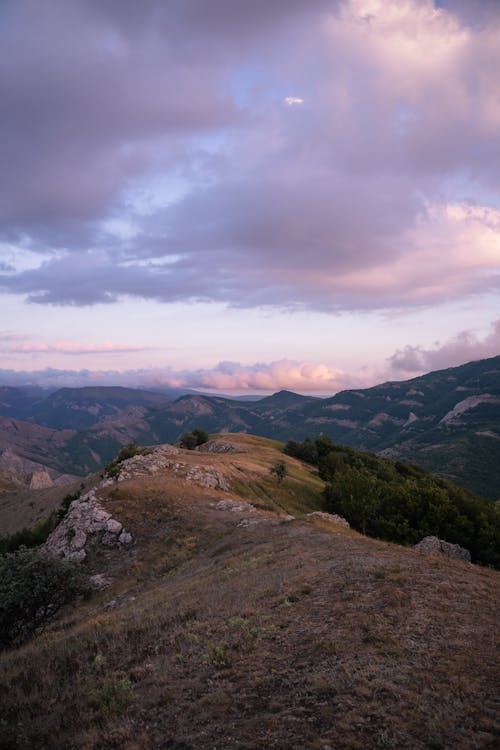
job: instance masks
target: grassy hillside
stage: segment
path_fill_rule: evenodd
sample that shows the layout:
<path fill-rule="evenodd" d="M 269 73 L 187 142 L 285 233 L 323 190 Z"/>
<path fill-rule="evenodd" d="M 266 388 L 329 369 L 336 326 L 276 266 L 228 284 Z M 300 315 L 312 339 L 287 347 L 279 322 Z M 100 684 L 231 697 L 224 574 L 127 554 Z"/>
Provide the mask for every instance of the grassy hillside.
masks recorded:
<path fill-rule="evenodd" d="M 278 445 L 259 437 L 224 436 L 237 453 L 178 452 L 167 466 L 151 475 L 135 470 L 128 478 L 97 490 L 101 503 L 133 533 L 134 545 L 127 549 L 113 549 L 90 543 L 84 567 L 89 573 L 105 573 L 113 579 L 111 586 L 70 610 L 32 643 L 0 656 L 0 748 L 18 750 L 178 748 L 184 750 L 240 748 L 320 749 L 391 748 L 418 750 L 431 747 L 493 748 L 498 736 L 494 634 L 499 602 L 499 576 L 495 571 L 447 559 L 426 557 L 410 549 L 364 537 L 355 532 L 304 514 L 321 505 L 322 483 L 309 465 L 285 456 L 287 474 L 281 485 L 268 471 L 283 456 Z M 226 489 L 212 488 L 194 478 L 216 473 Z"/>

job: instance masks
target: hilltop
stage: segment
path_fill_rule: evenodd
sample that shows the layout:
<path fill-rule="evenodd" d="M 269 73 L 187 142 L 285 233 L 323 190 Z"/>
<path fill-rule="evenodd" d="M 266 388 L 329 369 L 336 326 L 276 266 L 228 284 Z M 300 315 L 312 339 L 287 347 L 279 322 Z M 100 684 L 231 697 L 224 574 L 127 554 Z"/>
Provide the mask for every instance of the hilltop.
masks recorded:
<path fill-rule="evenodd" d="M 215 749 L 390 748 L 421 750 L 428 747 L 493 748 L 499 733 L 494 635 L 499 602 L 499 575 L 495 571 L 443 557 L 429 557 L 410 549 L 364 537 L 332 518 L 307 514 L 320 509 L 322 484 L 312 467 L 282 453 L 280 444 L 253 436 L 224 434 L 195 452 L 164 445 L 122 462 L 117 479 L 110 480 L 98 474 L 87 478 L 80 505 L 97 501 L 109 530 L 85 536 L 83 569 L 107 579 L 104 589 L 69 610 L 42 637 L 0 658 L 0 747 L 12 750 L 69 748 L 137 750 L 141 748 Z M 287 473 L 281 485 L 268 471 L 278 459 L 285 461 Z M 82 542 L 68 532 L 67 542 L 75 549 Z"/>
<path fill-rule="evenodd" d="M 500 496 L 500 356 L 432 373 L 405 381 L 383 383 L 372 388 L 343 391 L 330 398 L 314 398 L 283 391 L 259 400 L 245 401 L 199 394 L 187 394 L 179 397 L 131 389 L 106 387 L 59 390 L 40 400 L 27 393 L 25 402 L 18 389 L 3 389 L 0 424 L 0 468 L 13 469 L 12 453 L 4 454 L 7 447 L 19 458 L 39 464 L 53 473 L 84 475 L 97 469 L 112 458 L 122 445 L 135 441 L 145 445 L 179 441 L 183 432 L 199 427 L 210 432 L 243 432 L 285 441 L 325 435 L 338 443 L 417 463 L 488 499 L 497 500 Z"/>

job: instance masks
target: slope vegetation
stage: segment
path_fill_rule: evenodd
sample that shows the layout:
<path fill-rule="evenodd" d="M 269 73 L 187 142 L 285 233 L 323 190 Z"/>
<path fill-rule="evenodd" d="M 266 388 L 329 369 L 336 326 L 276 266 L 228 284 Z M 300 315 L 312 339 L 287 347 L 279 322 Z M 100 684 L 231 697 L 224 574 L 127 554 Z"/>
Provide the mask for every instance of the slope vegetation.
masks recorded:
<path fill-rule="evenodd" d="M 84 569 L 107 576 L 111 584 L 73 609 L 33 642 L 0 657 L 0 747 L 11 750 L 72 748 L 136 750 L 140 748 L 215 749 L 392 748 L 416 750 L 433 747 L 493 748 L 499 735 L 494 634 L 499 602 L 498 573 L 455 560 L 427 557 L 411 549 L 370 539 L 321 517 L 306 514 L 320 507 L 322 484 L 309 466 L 282 454 L 274 442 L 250 436 L 225 435 L 201 451 L 163 450 L 124 461 L 117 480 L 95 478 L 98 501 L 133 535 L 133 545 L 105 546 L 96 538 L 87 540 Z M 287 472 L 281 484 L 269 472 L 276 461 L 284 459 Z"/>

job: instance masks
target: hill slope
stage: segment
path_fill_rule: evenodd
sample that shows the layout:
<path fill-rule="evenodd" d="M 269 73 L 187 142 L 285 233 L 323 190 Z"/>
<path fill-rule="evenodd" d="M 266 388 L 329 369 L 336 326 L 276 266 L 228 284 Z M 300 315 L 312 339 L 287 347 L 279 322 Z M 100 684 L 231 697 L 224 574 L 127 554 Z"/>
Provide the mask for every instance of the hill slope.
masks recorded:
<path fill-rule="evenodd" d="M 209 432 L 245 432 L 285 441 L 323 434 L 342 444 L 412 461 L 443 475 L 476 493 L 493 500 L 500 498 L 500 356 L 421 376 L 408 381 L 386 383 L 369 389 L 344 391 L 326 399 L 310 398 L 284 391 L 258 401 L 244 401 L 205 395 L 185 395 L 173 401 L 167 396 L 124 388 L 63 389 L 34 404 L 30 400 L 24 408 L 16 389 L 5 389 L 3 403 L 7 413 L 22 411 L 25 419 L 53 426 L 73 428 L 47 442 L 46 462 L 35 449 L 39 434 L 35 425 L 32 439 L 25 425 L 16 436 L 16 454 L 43 463 L 56 470 L 82 475 L 95 470 L 113 456 L 121 445 L 134 441 L 146 444 L 178 441 L 183 432 L 199 427 Z M 53 449 L 58 443 L 59 454 Z"/>
<path fill-rule="evenodd" d="M 320 484 L 307 466 L 285 456 L 289 476 L 279 486 L 268 470 L 281 455 L 273 443 L 252 436 L 224 436 L 227 452 L 166 450 L 123 464 L 120 481 L 101 483 L 95 492 L 101 504 L 133 534 L 133 545 L 110 547 L 88 539 L 84 564 L 91 573 L 104 573 L 113 579 L 111 586 L 71 611 L 42 637 L 23 648 L 0 656 L 0 747 L 16 750 L 121 748 L 250 749 L 398 748 L 416 750 L 432 747 L 493 748 L 498 737 L 497 672 L 493 638 L 499 602 L 499 573 L 454 560 L 426 557 L 412 550 L 373 540 L 329 522 L 303 515 L 318 505 Z"/>

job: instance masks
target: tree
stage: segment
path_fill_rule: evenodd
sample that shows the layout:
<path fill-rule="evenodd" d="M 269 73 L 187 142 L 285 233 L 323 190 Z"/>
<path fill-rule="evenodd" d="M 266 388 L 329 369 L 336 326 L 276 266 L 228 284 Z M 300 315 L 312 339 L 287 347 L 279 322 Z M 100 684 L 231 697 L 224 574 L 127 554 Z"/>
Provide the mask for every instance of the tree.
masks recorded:
<path fill-rule="evenodd" d="M 91 589 L 88 579 L 74 564 L 51 557 L 43 550 L 23 548 L 0 558 L 0 649 L 18 644 L 44 629 L 49 619 L 55 615 L 65 605 L 79 596 L 90 594 Z"/>
<path fill-rule="evenodd" d="M 280 460 L 275 463 L 270 469 L 270 473 L 276 476 L 278 484 L 281 484 L 287 474 L 287 470 L 286 465 L 284 461 Z"/>

